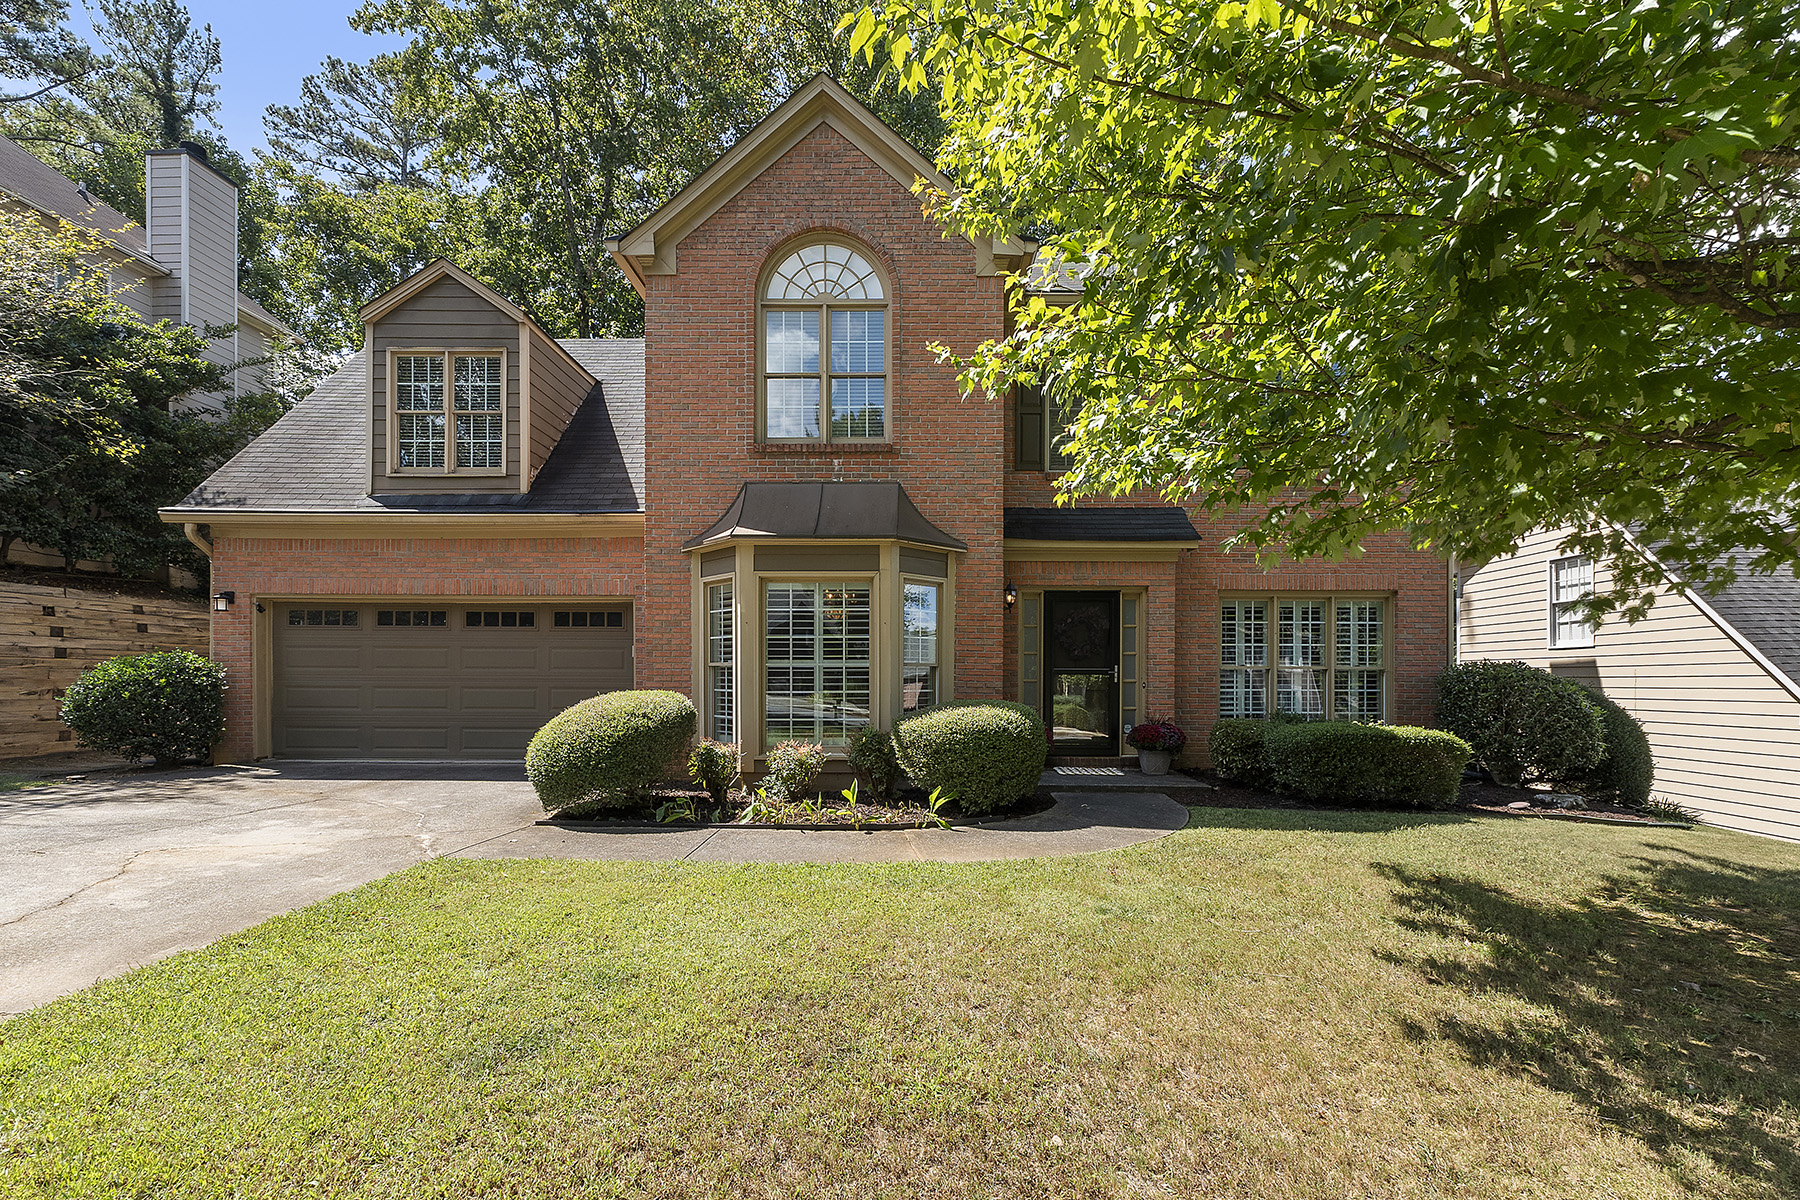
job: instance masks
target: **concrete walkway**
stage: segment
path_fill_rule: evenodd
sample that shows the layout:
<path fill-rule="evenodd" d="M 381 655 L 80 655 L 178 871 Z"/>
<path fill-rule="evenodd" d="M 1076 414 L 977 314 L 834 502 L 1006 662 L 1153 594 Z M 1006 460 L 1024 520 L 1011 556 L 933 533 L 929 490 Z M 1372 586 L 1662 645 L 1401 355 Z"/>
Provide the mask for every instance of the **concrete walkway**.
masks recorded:
<path fill-rule="evenodd" d="M 1062 855 L 1114 849 L 1161 836 L 1186 824 L 1186 810 L 1160 793 L 1122 788 L 1058 791 L 1056 807 L 1030 818 L 948 830 L 809 832 L 736 829 L 579 831 L 537 826 L 541 808 L 517 764 L 286 763 L 239 768 L 96 773 L 83 780 L 0 794 L 0 1016 L 15 1014 L 106 977 L 197 946 L 431 858 L 442 856 L 727 862 L 823 862 L 972 861 Z"/>

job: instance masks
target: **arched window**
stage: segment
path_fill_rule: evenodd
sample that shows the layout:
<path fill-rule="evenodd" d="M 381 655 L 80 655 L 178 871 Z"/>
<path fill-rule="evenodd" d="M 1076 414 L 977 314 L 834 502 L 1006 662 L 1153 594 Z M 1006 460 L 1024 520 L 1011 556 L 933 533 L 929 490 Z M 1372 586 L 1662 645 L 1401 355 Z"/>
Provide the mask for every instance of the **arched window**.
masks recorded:
<path fill-rule="evenodd" d="M 763 435 L 770 440 L 885 440 L 888 436 L 888 299 L 881 274 L 862 254 L 844 245 L 822 242 L 806 246 L 785 256 L 769 274 L 761 298 Z"/>

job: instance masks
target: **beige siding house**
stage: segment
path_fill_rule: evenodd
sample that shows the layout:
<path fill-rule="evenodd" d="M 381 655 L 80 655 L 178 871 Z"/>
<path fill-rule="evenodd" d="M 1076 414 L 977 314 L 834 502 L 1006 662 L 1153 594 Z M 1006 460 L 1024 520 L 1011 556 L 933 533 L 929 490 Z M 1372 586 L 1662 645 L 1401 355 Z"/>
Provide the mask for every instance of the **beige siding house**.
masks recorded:
<path fill-rule="evenodd" d="M 1589 564 L 1558 549 L 1568 529 L 1537 531 L 1514 554 L 1463 571 L 1458 609 L 1458 660 L 1520 660 L 1599 688 L 1643 722 L 1655 757 L 1654 796 L 1677 802 L 1723 827 L 1800 841 L 1800 582 L 1791 577 L 1745 576 L 1714 599 L 1661 590 L 1650 616 L 1632 626 L 1619 619 L 1589 629 L 1565 606 L 1586 588 L 1607 586 L 1607 564 Z"/>

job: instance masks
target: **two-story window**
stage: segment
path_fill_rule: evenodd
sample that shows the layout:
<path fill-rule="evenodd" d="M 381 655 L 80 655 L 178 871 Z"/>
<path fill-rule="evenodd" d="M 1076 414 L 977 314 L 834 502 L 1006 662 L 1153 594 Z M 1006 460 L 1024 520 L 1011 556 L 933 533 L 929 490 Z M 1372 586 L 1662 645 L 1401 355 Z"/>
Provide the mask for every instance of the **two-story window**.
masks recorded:
<path fill-rule="evenodd" d="M 474 474 L 503 474 L 505 470 L 506 372 L 503 351 L 439 351 L 409 350 L 392 354 L 392 469 L 413 472 L 464 472 Z"/>
<path fill-rule="evenodd" d="M 798 249 L 777 262 L 764 283 L 760 308 L 761 394 L 760 433 L 767 441 L 885 441 L 890 436 L 889 340 L 890 328 L 887 290 L 878 270 L 859 252 L 841 244 L 821 242 Z"/>

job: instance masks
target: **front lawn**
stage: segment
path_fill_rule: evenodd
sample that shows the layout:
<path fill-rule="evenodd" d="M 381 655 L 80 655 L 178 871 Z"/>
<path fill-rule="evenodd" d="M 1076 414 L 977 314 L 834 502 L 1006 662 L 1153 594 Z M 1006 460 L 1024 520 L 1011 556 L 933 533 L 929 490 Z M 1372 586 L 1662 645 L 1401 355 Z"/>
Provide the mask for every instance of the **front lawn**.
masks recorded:
<path fill-rule="evenodd" d="M 1404 1197 L 1775 1197 L 1800 1193 L 1800 847 L 1714 831 L 1641 830 L 1438 816 L 1200 809 L 1188 830 L 1128 851 L 1064 860 L 975 865 L 733 866 L 436 861 L 82 993 L 0 1027 L 0 1194 L 11 1196 Z"/>

